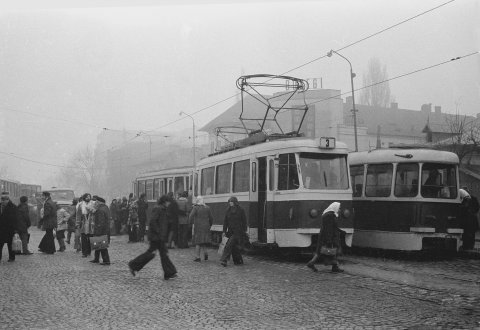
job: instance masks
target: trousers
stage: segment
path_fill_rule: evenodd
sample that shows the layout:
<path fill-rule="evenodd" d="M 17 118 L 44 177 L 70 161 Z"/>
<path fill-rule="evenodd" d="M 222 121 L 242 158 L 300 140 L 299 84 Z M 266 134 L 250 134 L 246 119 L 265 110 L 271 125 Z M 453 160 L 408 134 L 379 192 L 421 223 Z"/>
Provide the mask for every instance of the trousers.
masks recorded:
<path fill-rule="evenodd" d="M 150 241 L 150 245 L 146 252 L 140 255 L 134 259 L 129 262 L 129 266 L 134 270 L 137 271 L 141 270 L 154 256 L 153 252 L 158 249 L 161 261 L 162 268 L 165 276 L 169 277 L 177 273 L 177 271 L 174 265 L 170 259 L 168 255 L 168 251 L 165 243 L 162 239 L 158 241 Z"/>

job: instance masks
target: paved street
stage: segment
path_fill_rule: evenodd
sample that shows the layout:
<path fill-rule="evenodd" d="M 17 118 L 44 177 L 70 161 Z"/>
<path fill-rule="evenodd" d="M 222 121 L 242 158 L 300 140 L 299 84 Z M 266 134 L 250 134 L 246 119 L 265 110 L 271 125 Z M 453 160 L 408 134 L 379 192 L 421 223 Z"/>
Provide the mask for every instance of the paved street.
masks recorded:
<path fill-rule="evenodd" d="M 47 255 L 38 252 L 30 256 L 18 256 L 14 263 L 9 264 L 5 246 L 0 267 L 0 283 L 2 290 L 0 297 L 0 329 L 152 329 L 327 329 L 450 328 L 471 329 L 480 326 L 480 260 L 459 259 L 435 261 L 394 260 L 351 255 L 340 258 L 346 273 L 331 274 L 328 267 L 319 265 L 319 273 L 313 273 L 304 266 L 305 257 L 291 260 L 260 254 L 245 257 L 245 266 L 220 267 L 216 251 L 210 249 L 210 261 L 198 263 L 193 262 L 193 248 L 186 250 L 170 250 L 170 256 L 179 271 L 179 278 L 164 282 L 158 255 L 136 277 L 132 277 L 127 268 L 127 262 L 147 248 L 145 243 L 127 244 L 127 236 L 112 237 L 110 253 L 113 264 L 109 266 L 91 264 L 69 245 L 66 252 Z M 34 252 L 44 232 L 33 228 L 30 247 Z"/>

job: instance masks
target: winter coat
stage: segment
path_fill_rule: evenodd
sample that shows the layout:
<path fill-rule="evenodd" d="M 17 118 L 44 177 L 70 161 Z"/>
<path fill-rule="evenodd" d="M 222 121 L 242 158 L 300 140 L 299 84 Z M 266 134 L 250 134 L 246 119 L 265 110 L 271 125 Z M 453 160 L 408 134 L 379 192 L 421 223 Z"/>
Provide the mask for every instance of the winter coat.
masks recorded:
<path fill-rule="evenodd" d="M 43 208 L 44 212 L 43 211 L 42 226 L 44 230 L 49 229 L 53 229 L 57 227 L 57 208 L 56 204 L 52 201 L 50 197 L 45 201 Z"/>
<path fill-rule="evenodd" d="M 111 219 L 115 222 L 117 222 L 119 220 L 118 213 L 118 207 L 116 202 L 112 202 L 110 205 L 109 209 L 111 217 Z"/>
<path fill-rule="evenodd" d="M 211 234 L 210 229 L 213 223 L 213 217 L 209 206 L 205 205 L 195 205 L 192 210 L 189 217 L 190 221 L 194 226 L 193 241 L 194 244 L 203 244 L 211 242 Z"/>
<path fill-rule="evenodd" d="M 27 203 L 20 203 L 17 208 L 17 231 L 20 233 L 26 233 L 28 232 L 28 228 L 31 226 L 31 222 L 29 214 L 29 208 Z"/>
<path fill-rule="evenodd" d="M 69 209 L 70 216 L 67 221 L 68 227 L 67 229 L 70 231 L 74 231 L 76 226 L 76 218 L 77 210 L 76 205 L 72 205 Z"/>
<path fill-rule="evenodd" d="M 239 205 L 235 205 L 229 207 L 226 212 L 225 219 L 224 217 L 223 231 L 228 238 L 234 236 L 237 238 L 241 239 L 245 238 L 247 229 L 247 222 L 245 212 Z"/>
<path fill-rule="evenodd" d="M 91 201 L 87 203 L 84 202 L 81 206 L 82 220 L 82 222 L 81 233 L 89 235 L 89 234 L 93 234 L 93 230 L 94 218 L 93 214 L 96 210 L 96 206 L 94 201 Z"/>
<path fill-rule="evenodd" d="M 335 213 L 332 211 L 322 214 L 322 223 L 318 241 L 318 247 L 325 246 L 330 248 L 333 247 L 340 248 L 340 230 L 337 225 Z"/>
<path fill-rule="evenodd" d="M 177 225 L 178 224 L 178 220 L 179 212 L 178 205 L 176 201 L 172 199 L 170 204 L 167 209 L 167 214 L 168 222 L 171 224 Z"/>
<path fill-rule="evenodd" d="M 17 228 L 17 208 L 10 200 L 1 212 L 0 217 L 0 242 L 4 243 L 5 242 L 11 242 L 14 235 L 14 233 Z"/>
<path fill-rule="evenodd" d="M 66 208 L 61 207 L 61 208 L 57 210 L 57 230 L 59 231 L 68 229 L 68 219 L 70 218 L 70 214 L 64 209 Z"/>
<path fill-rule="evenodd" d="M 128 211 L 128 218 L 127 225 L 131 226 L 135 226 L 138 225 L 139 221 L 138 216 L 138 205 L 136 200 L 132 200 L 129 204 Z"/>
<path fill-rule="evenodd" d="M 158 205 L 153 208 L 152 215 L 149 225 L 148 237 L 149 241 L 167 241 L 168 229 L 167 208 L 163 205 Z"/>
<path fill-rule="evenodd" d="M 147 214 L 148 204 L 145 200 L 141 199 L 140 198 L 137 202 L 138 210 L 138 216 L 140 223 L 141 223 L 145 224 L 147 220 Z"/>
<path fill-rule="evenodd" d="M 110 233 L 110 211 L 108 207 L 108 206 L 103 203 L 98 203 L 97 208 L 94 214 L 93 215 L 94 221 L 93 235 L 96 236 L 109 235 Z"/>
<path fill-rule="evenodd" d="M 179 197 L 177 205 L 178 209 L 178 224 L 183 225 L 188 224 L 189 222 L 189 205 L 187 198 L 183 197 Z"/>

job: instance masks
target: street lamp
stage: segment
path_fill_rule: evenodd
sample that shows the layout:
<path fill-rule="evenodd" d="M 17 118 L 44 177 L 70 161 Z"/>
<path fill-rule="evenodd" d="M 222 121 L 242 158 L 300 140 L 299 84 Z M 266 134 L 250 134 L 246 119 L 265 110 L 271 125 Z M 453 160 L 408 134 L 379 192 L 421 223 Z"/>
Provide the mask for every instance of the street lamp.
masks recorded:
<path fill-rule="evenodd" d="M 185 115 L 191 118 L 192 119 L 192 123 L 193 131 L 192 129 L 193 135 L 192 133 L 193 147 L 193 170 L 191 171 L 195 171 L 196 163 L 196 153 L 195 148 L 196 150 L 195 137 L 195 122 L 193 117 L 189 114 L 182 111 L 179 114 L 180 116 Z"/>
<path fill-rule="evenodd" d="M 352 96 L 353 109 L 351 111 L 353 112 L 354 128 L 355 147 L 355 151 L 358 151 L 357 130 L 356 112 L 357 112 L 355 105 L 354 86 L 353 79 L 356 75 L 353 71 L 351 62 L 344 56 L 334 50 L 330 50 L 327 54 L 328 57 L 331 57 L 334 53 L 346 60 L 349 64 L 350 68 L 351 90 Z"/>

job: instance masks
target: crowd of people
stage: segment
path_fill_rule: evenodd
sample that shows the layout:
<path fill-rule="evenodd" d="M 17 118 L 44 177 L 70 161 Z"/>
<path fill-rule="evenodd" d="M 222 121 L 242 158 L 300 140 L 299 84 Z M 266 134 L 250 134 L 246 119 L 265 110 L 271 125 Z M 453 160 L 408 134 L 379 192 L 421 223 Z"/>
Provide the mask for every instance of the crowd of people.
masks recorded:
<path fill-rule="evenodd" d="M 108 266 L 111 262 L 108 250 L 111 235 L 119 235 L 128 234 L 128 243 L 141 242 L 147 236 L 149 243 L 148 250 L 127 264 L 133 277 L 155 256 L 154 252 L 158 249 L 165 279 L 176 277 L 177 271 L 168 254 L 168 249 L 195 247 L 194 263 L 208 260 L 207 246 L 212 243 L 211 229 L 214 219 L 210 208 L 199 195 L 192 204 L 192 197 L 186 192 L 181 193 L 175 199 L 173 193 L 161 196 L 151 211 L 148 222 L 147 217 L 148 204 L 144 193 L 138 199 L 131 193 L 128 198 L 114 199 L 108 207 L 104 198 L 86 193 L 79 198 L 73 200 L 71 205 L 60 205 L 51 200 L 50 192 L 43 192 L 43 204 L 40 224 L 45 233 L 38 247 L 39 251 L 48 254 L 64 251 L 74 235 L 74 250 L 86 258 L 91 256 L 93 245 L 94 257 L 90 262 Z M 26 196 L 22 196 L 18 207 L 11 201 L 8 192 L 2 192 L 0 204 L 0 261 L 4 243 L 8 246 L 9 262 L 15 261 L 15 252 L 12 248 L 13 235 L 18 233 L 22 246 L 21 253 L 25 255 L 33 254 L 28 249 L 29 236 L 28 229 L 31 225 Z M 230 197 L 223 221 L 224 248 L 220 258 L 221 265 L 226 267 L 230 256 L 236 265 L 243 264 L 242 252 L 248 243 L 246 214 L 236 197 Z M 332 266 L 332 272 L 342 272 L 338 265 L 337 254 L 341 247 L 337 220 L 340 214 L 341 204 L 335 201 L 322 213 L 322 224 L 316 250 L 312 259 L 307 265 L 312 271 L 317 271 L 315 264 L 319 259 Z M 463 249 L 472 249 L 475 241 L 475 232 L 478 228 L 477 216 L 480 206 L 476 198 L 464 188 L 459 190 L 464 231 L 462 238 L 463 242 Z M 59 242 L 56 250 L 55 238 Z"/>

